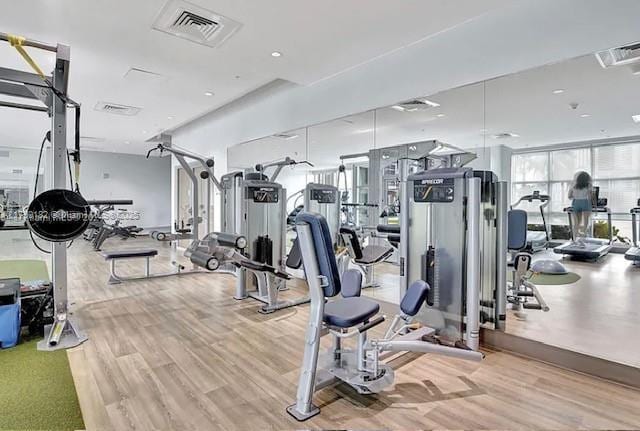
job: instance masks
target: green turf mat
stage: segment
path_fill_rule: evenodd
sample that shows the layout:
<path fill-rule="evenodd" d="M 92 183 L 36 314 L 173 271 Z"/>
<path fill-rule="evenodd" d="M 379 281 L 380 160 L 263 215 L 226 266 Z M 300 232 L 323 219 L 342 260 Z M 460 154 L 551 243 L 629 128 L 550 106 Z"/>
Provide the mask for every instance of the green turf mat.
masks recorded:
<path fill-rule="evenodd" d="M 20 260 L 0 260 L 0 279 L 7 278 L 12 278 L 19 277 L 22 283 L 37 281 L 49 282 L 49 276 L 46 262 L 41 260 L 32 260 L 22 259 Z"/>
<path fill-rule="evenodd" d="M 66 351 L 42 352 L 36 349 L 37 340 L 31 340 L 10 349 L 0 351 L 0 430 L 80 430 L 85 428 L 68 362 Z"/>

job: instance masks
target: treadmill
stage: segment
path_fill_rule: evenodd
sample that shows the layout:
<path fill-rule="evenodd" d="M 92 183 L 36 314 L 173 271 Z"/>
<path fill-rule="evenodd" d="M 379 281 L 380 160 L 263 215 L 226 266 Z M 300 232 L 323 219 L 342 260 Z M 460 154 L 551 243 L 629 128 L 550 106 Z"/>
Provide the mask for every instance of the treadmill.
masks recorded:
<path fill-rule="evenodd" d="M 541 214 L 544 231 L 539 231 L 527 230 L 526 241 L 526 246 L 523 251 L 534 253 L 543 250 L 545 250 L 549 243 L 549 233 L 544 212 L 549 203 L 550 199 L 549 195 L 540 194 L 540 191 L 536 190 L 531 194 L 523 196 L 514 204 L 510 207 L 513 209 L 523 202 L 528 202 L 539 201 L 540 203 L 539 209 Z"/>
<path fill-rule="evenodd" d="M 555 253 L 564 255 L 568 255 L 577 260 L 582 260 L 595 261 L 609 253 L 612 247 L 613 239 L 613 230 L 611 210 L 607 207 L 608 199 L 599 197 L 599 187 L 594 187 L 592 198 L 592 213 L 606 213 L 609 230 L 608 228 L 608 239 L 602 239 L 590 237 L 584 239 L 584 245 L 579 245 L 575 243 L 573 224 L 571 214 L 573 210 L 571 206 L 563 209 L 568 215 L 571 234 L 571 241 L 565 243 L 554 248 Z"/>
<path fill-rule="evenodd" d="M 633 246 L 626 251 L 625 255 L 625 259 L 632 261 L 634 265 L 640 266 L 640 248 L 639 244 L 640 240 L 640 232 L 639 219 L 638 214 L 640 214 L 640 199 L 638 199 L 636 207 L 630 210 L 632 218 L 632 236 Z"/>

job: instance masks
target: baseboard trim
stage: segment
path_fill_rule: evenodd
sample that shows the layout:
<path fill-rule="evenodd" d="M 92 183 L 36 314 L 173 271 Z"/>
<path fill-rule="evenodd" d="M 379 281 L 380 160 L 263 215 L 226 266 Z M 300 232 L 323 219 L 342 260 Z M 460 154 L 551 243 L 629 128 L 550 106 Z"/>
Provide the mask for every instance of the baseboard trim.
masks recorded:
<path fill-rule="evenodd" d="M 580 353 L 502 332 L 484 329 L 482 333 L 482 343 L 487 346 L 511 353 L 554 365 L 566 369 L 611 381 L 628 386 L 640 389 L 640 368 L 635 367 Z"/>

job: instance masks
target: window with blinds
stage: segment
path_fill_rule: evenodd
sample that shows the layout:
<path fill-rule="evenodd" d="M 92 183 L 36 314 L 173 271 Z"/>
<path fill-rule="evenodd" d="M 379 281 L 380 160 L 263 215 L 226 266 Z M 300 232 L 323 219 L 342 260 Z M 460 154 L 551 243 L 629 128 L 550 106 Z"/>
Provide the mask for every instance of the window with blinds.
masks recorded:
<path fill-rule="evenodd" d="M 568 224 L 568 219 L 563 210 L 572 203 L 567 195 L 576 171 L 583 170 L 593 175 L 595 185 L 600 187 L 600 196 L 608 199 L 608 205 L 612 212 L 615 227 L 619 228 L 622 236 L 631 236 L 629 209 L 635 206 L 640 196 L 640 143 L 626 143 L 624 144 L 606 144 L 577 148 L 513 154 L 511 168 L 511 202 L 515 203 L 521 196 L 532 193 L 536 190 L 550 195 L 550 202 L 546 215 L 549 222 L 555 224 Z M 523 203 L 518 207 L 527 210 L 531 223 L 541 223 L 538 204 Z"/>

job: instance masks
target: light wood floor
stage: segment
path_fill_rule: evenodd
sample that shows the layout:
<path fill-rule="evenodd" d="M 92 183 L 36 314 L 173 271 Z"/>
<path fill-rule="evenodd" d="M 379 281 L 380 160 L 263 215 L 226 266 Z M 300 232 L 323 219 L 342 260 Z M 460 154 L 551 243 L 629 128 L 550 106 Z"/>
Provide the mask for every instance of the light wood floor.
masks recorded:
<path fill-rule="evenodd" d="M 305 423 L 298 423 L 286 414 L 285 407 L 294 401 L 308 309 L 303 306 L 266 316 L 257 313 L 255 301 L 233 301 L 233 279 L 228 275 L 210 274 L 161 279 L 107 287 L 107 264 L 80 241 L 70 249 L 70 290 L 76 317 L 91 338 L 83 345 L 68 352 L 87 429 L 147 430 L 156 429 L 196 430 L 333 429 L 619 429 L 640 428 L 640 392 L 586 376 L 499 352 L 488 351 L 486 360 L 479 364 L 433 356 L 404 355 L 395 359 L 396 383 L 388 390 L 375 396 L 360 396 L 344 384 L 324 389 L 316 395 L 315 402 L 323 409 L 320 415 Z M 1 247 L 0 252 L 13 256 L 34 257 L 26 242 L 12 242 Z M 110 243 L 119 248 L 150 245 L 142 241 Z M 162 260 L 169 261 L 168 249 L 163 249 L 155 269 L 162 269 Z M 289 296 L 304 292 L 303 288 L 294 285 Z M 6 247 L 18 244 L 26 248 L 22 253 Z"/>
<path fill-rule="evenodd" d="M 526 321 L 517 319 L 513 313 L 508 311 L 506 332 L 515 335 L 577 352 L 640 368 L 640 343 L 637 336 L 640 325 L 640 267 L 634 266 L 620 254 L 609 254 L 597 262 L 583 262 L 566 259 L 561 260 L 569 271 L 576 273 L 582 277 L 577 283 L 566 285 L 537 286 L 550 307 L 550 312 L 527 311 Z M 376 279 L 380 284 L 379 288 L 365 290 L 364 294 L 379 300 L 399 304 L 399 268 L 389 263 L 384 263 L 376 267 Z M 542 253 L 534 255 L 535 259 L 545 258 L 562 259 L 550 250 L 546 256 Z"/>

